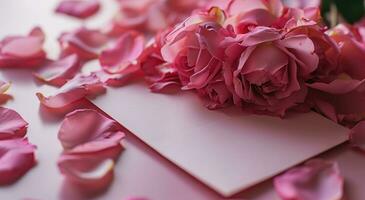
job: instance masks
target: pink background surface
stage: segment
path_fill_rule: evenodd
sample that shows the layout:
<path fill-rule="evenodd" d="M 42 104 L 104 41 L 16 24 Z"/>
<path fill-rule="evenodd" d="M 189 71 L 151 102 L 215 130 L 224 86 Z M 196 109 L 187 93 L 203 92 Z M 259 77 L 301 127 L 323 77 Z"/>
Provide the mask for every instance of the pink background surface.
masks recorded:
<path fill-rule="evenodd" d="M 50 114 L 40 109 L 35 95 L 36 91 L 52 91 L 50 87 L 36 85 L 29 71 L 19 70 L 1 70 L 1 79 L 14 81 L 9 93 L 15 98 L 3 106 L 17 110 L 30 124 L 28 134 L 30 141 L 38 146 L 37 155 L 38 165 L 30 171 L 18 182 L 10 186 L 0 188 L 0 199 L 13 200 L 28 198 L 43 200 L 63 199 L 67 200 L 80 199 L 106 199 L 117 200 L 132 196 L 148 197 L 153 200 L 215 200 L 224 199 L 216 193 L 205 186 L 188 174 L 181 170 L 158 154 L 130 133 L 125 141 L 126 149 L 123 153 L 115 168 L 115 180 L 107 192 L 95 197 L 87 197 L 71 184 L 64 181 L 57 168 L 56 161 L 62 149 L 57 139 L 57 134 L 61 118 Z M 10 34 L 24 34 L 35 25 L 41 25 L 49 36 L 47 42 L 47 49 L 51 51 L 51 56 L 57 55 L 57 44 L 53 37 L 63 30 L 78 26 L 78 23 L 67 18 L 53 15 L 53 10 L 56 0 L 12 0 L 0 2 L 0 37 Z M 363 200 L 365 196 L 364 186 L 365 170 L 365 154 L 350 149 L 346 143 L 320 156 L 329 159 L 338 161 L 341 170 L 345 177 L 346 183 L 346 200 Z M 278 199 L 269 180 L 239 194 L 236 199 L 243 199 L 274 200 Z M 93 24 L 100 24 L 114 8 L 109 6 Z M 83 101 L 82 107 L 94 106 L 87 101 Z"/>

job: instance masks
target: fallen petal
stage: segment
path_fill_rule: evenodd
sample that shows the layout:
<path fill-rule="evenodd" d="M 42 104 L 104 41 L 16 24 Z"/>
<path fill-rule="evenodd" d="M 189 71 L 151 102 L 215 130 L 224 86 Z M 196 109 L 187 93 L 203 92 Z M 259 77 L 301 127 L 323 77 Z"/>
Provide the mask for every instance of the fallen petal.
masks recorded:
<path fill-rule="evenodd" d="M 82 156 L 78 156 L 63 154 L 58 161 L 58 166 L 62 174 L 66 176 L 66 178 L 72 181 L 77 183 L 97 190 L 105 188 L 111 183 L 114 175 L 114 163 L 113 159 L 105 159 L 93 158 L 93 156 L 87 156 L 89 157 Z"/>
<path fill-rule="evenodd" d="M 70 55 L 55 61 L 51 61 L 45 64 L 38 72 L 34 74 L 36 78 L 43 82 L 53 85 L 57 86 L 61 86 L 65 84 L 68 80 L 72 79 L 79 71 L 82 66 L 80 62 L 79 61 L 78 56 L 74 54 L 73 54 L 71 55 Z"/>
<path fill-rule="evenodd" d="M 117 73 L 111 74 L 104 71 L 103 70 L 99 71 L 93 72 L 96 76 L 98 76 L 100 80 L 108 86 L 115 87 L 119 87 L 124 85 L 129 81 L 134 78 L 138 75 L 140 71 L 139 67 L 136 66 L 135 69 L 130 68 L 128 73 Z"/>
<path fill-rule="evenodd" d="M 98 30 L 90 29 L 84 27 L 79 28 L 74 31 L 64 33 L 58 38 L 61 48 L 61 57 L 64 57 L 68 55 L 74 54 L 78 55 L 81 61 L 88 61 L 94 59 L 96 59 L 101 51 L 101 49 L 108 41 L 107 36 L 102 33 Z"/>
<path fill-rule="evenodd" d="M 141 54 L 143 50 L 144 46 L 144 39 L 143 35 L 133 31 L 129 31 L 120 36 L 118 40 L 114 44 L 114 45 L 107 49 L 102 52 L 99 59 L 100 63 L 105 71 L 112 73 L 122 73 L 128 71 L 129 68 L 137 64 L 137 59 Z"/>
<path fill-rule="evenodd" d="M 58 90 L 56 94 L 48 97 L 46 97 L 41 93 L 36 94 L 42 105 L 43 105 L 49 108 L 56 109 L 62 109 L 83 98 L 89 96 L 95 96 L 104 93 L 105 89 L 104 84 L 100 80 L 95 74 L 92 74 L 87 76 L 79 75 L 69 81 Z"/>
<path fill-rule="evenodd" d="M 94 110 L 88 109 L 81 109 L 67 114 L 61 125 L 58 135 L 58 137 L 62 145 L 66 149 L 70 149 L 74 148 L 78 145 L 94 141 L 105 140 L 110 138 L 120 130 L 119 124 L 115 121 L 106 117 L 98 112 Z"/>
<path fill-rule="evenodd" d="M 9 184 L 13 183 L 21 177 L 36 164 L 34 153 L 36 147 L 29 143 L 27 139 L 12 139 L 10 140 L 0 140 L 0 185 Z"/>
<path fill-rule="evenodd" d="M 57 7 L 55 11 L 59 13 L 63 14 L 82 19 L 85 19 L 94 15 L 100 10 L 100 4 L 99 0 L 62 0 Z"/>
<path fill-rule="evenodd" d="M 279 195 L 283 200 L 340 200 L 343 195 L 343 187 L 344 181 L 341 175 L 336 163 L 317 159 L 309 161 L 302 166 L 294 168 L 275 178 L 274 183 L 275 188 Z"/>
<path fill-rule="evenodd" d="M 0 108 L 0 140 L 7 139 L 17 138 L 21 138 L 25 136 L 27 129 L 28 124 L 16 111 L 9 109 L 1 107 Z"/>
<path fill-rule="evenodd" d="M 35 27 L 27 36 L 9 36 L 0 41 L 0 67 L 36 67 L 44 62 L 46 58 L 46 54 L 43 49 L 44 39 L 45 41 L 45 36 L 43 32 L 39 27 Z"/>

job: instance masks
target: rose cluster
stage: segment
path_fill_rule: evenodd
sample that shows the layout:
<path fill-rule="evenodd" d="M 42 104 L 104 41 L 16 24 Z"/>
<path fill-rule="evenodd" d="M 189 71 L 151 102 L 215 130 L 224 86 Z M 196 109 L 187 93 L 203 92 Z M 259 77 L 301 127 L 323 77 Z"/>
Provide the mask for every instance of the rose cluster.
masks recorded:
<path fill-rule="evenodd" d="M 265 114 L 283 117 L 290 111 L 307 111 L 314 109 L 333 120 L 337 122 L 361 120 L 365 107 L 361 103 L 365 95 L 362 82 L 365 76 L 365 69 L 362 65 L 365 58 L 365 27 L 360 23 L 353 26 L 342 24 L 330 30 L 322 22 L 319 7 L 297 8 L 285 7 L 280 0 L 259 1 L 255 0 L 242 1 L 238 0 L 212 1 L 203 9 L 197 10 L 189 17 L 174 27 L 159 33 L 138 59 L 141 69 L 153 92 L 163 91 L 171 86 L 178 86 L 183 90 L 193 90 L 207 101 L 208 108 L 213 109 L 234 105 L 252 113 Z"/>

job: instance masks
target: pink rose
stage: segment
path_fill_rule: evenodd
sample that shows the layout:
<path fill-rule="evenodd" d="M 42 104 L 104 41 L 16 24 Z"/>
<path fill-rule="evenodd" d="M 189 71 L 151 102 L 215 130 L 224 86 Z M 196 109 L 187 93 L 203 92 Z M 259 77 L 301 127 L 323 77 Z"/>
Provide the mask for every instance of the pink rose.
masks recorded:
<path fill-rule="evenodd" d="M 246 1 L 238 0 L 231 0 L 225 10 L 229 16 L 226 23 L 232 25 L 237 33 L 244 33 L 248 32 L 252 28 L 259 26 L 272 26 L 284 12 L 284 7 L 281 0 L 244 0 Z"/>
<path fill-rule="evenodd" d="M 365 71 L 363 65 L 365 61 L 365 54 L 364 41 L 361 32 L 362 27 L 360 25 L 352 26 L 344 24 L 340 24 L 329 31 L 330 37 L 336 41 L 338 45 L 340 53 L 339 60 L 339 66 L 336 71 L 332 72 L 331 76 L 325 76 L 325 78 L 313 80 L 308 86 L 310 87 L 308 99 L 308 104 L 327 117 L 336 122 L 338 122 L 348 126 L 352 126 L 364 119 L 365 113 L 365 108 L 364 104 L 365 96 Z"/>
<path fill-rule="evenodd" d="M 224 12 L 218 8 L 214 7 L 207 13 L 200 13 L 189 18 L 174 28 L 166 37 L 166 41 L 161 50 L 163 59 L 172 65 L 176 70 L 184 90 L 197 90 L 199 94 L 209 99 L 208 107 L 212 109 L 224 106 L 229 102 L 232 96 L 225 85 L 222 71 L 225 54 L 224 53 L 224 46 L 221 44 L 226 37 L 230 37 L 230 32 L 221 26 L 224 21 Z"/>
<path fill-rule="evenodd" d="M 244 109 L 251 110 L 256 113 L 262 113 L 281 116 L 284 116 L 287 110 L 305 102 L 307 91 L 305 83 L 310 77 L 311 73 L 317 69 L 319 61 L 319 57 L 315 52 L 315 46 L 312 40 L 305 34 L 292 35 L 291 33 L 281 33 L 281 30 L 267 27 L 257 27 L 245 34 L 238 36 L 237 39 L 242 49 L 237 61 L 231 65 L 226 67 L 226 73 L 231 75 L 226 75 L 226 82 L 234 92 L 235 98 L 235 104 L 242 105 Z"/>
<path fill-rule="evenodd" d="M 168 62 L 174 64 L 174 66 L 177 70 L 184 89 L 200 89 L 204 87 L 221 72 L 223 57 L 224 59 L 224 49 L 220 46 L 220 42 L 225 38 L 223 31 L 223 27 L 218 22 L 219 19 L 217 17 L 221 14 L 215 13 L 211 15 L 198 15 L 190 17 L 175 28 L 166 37 L 166 44 L 162 47 L 161 51 L 163 59 Z M 212 10 L 212 13 L 217 11 Z M 220 10 L 216 12 L 221 12 Z"/>

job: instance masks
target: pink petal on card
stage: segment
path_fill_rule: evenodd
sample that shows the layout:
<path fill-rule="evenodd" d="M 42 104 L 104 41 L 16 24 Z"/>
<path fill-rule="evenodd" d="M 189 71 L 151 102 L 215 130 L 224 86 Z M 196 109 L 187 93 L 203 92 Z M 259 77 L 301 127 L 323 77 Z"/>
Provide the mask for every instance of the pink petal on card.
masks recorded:
<path fill-rule="evenodd" d="M 354 126 L 350 132 L 350 141 L 351 145 L 360 149 L 364 151 L 365 151 L 365 121 L 361 121 L 355 127 Z"/>
<path fill-rule="evenodd" d="M 283 200 L 340 200 L 343 195 L 343 186 L 344 182 L 343 178 L 340 173 L 338 167 L 336 163 L 326 161 L 317 159 L 309 161 L 302 166 L 291 169 L 283 174 L 275 178 L 274 181 L 275 188 L 279 195 Z"/>
<path fill-rule="evenodd" d="M 9 140 L 0 140 L 0 185 L 9 184 L 13 183 L 17 180 L 22 176 L 36 164 L 34 153 L 36 147 L 28 142 L 27 139 L 13 139 Z"/>
<path fill-rule="evenodd" d="M 79 71 L 82 66 L 77 55 L 75 54 L 71 54 L 73 55 L 70 55 L 55 61 L 51 61 L 45 64 L 38 72 L 34 74 L 37 79 L 46 83 L 57 86 L 61 86 L 65 84 L 68 80 L 72 79 Z"/>
<path fill-rule="evenodd" d="M 99 59 L 100 63 L 105 71 L 112 73 L 122 73 L 127 70 L 132 66 L 137 64 L 137 59 L 141 54 L 143 50 L 144 46 L 144 39 L 143 35 L 133 31 L 129 31 L 120 36 L 118 40 L 114 44 L 114 45 L 107 49 L 102 52 Z"/>
<path fill-rule="evenodd" d="M 58 161 L 58 166 L 62 174 L 66 176 L 66 178 L 72 181 L 87 187 L 92 188 L 97 190 L 106 188 L 112 181 L 114 174 L 114 163 L 113 159 L 101 159 L 97 157 L 89 156 L 83 156 L 62 154 Z"/>
<path fill-rule="evenodd" d="M 60 13 L 74 17 L 82 19 L 85 19 L 94 15 L 100 10 L 100 4 L 99 0 L 62 0 L 57 7 L 55 11 L 58 13 Z"/>
<path fill-rule="evenodd" d="M 62 145 L 65 149 L 72 149 L 78 145 L 93 141 L 100 140 L 104 140 L 110 138 L 114 134 L 120 130 L 118 123 L 115 121 L 106 117 L 98 112 L 94 110 L 88 109 L 81 109 L 67 114 L 61 125 L 58 135 L 59 140 L 61 141 Z"/>
<path fill-rule="evenodd" d="M 48 97 L 46 97 L 41 93 L 36 94 L 41 104 L 49 108 L 56 109 L 62 109 L 83 98 L 89 96 L 95 96 L 104 93 L 106 89 L 105 89 L 104 85 L 100 80 L 95 74 L 92 74 L 87 76 L 81 75 L 76 76 L 76 77 L 69 81 L 58 90 L 56 94 Z"/>
<path fill-rule="evenodd" d="M 21 138 L 25 136 L 27 129 L 28 124 L 16 111 L 9 109 L 1 107 L 0 108 L 0 140 L 6 139 L 17 138 Z"/>

